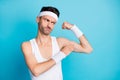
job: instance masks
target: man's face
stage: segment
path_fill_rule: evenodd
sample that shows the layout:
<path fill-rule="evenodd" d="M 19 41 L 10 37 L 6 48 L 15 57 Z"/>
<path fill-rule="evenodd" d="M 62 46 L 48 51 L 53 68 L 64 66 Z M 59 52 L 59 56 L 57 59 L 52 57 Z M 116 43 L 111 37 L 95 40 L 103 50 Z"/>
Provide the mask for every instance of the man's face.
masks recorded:
<path fill-rule="evenodd" d="M 38 22 L 40 32 L 45 35 L 49 35 L 53 29 L 56 22 L 55 18 L 54 18 L 50 16 L 46 15 L 39 18 L 39 24 Z"/>

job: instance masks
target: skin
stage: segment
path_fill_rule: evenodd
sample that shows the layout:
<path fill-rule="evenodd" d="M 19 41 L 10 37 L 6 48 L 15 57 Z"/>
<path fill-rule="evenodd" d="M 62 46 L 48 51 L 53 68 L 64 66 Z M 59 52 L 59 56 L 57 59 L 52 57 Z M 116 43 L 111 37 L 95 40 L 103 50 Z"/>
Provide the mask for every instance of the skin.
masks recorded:
<path fill-rule="evenodd" d="M 45 16 L 39 17 L 36 18 L 38 25 L 38 33 L 35 39 L 39 48 L 41 54 L 43 58 L 49 59 L 50 60 L 40 63 L 38 63 L 34 56 L 32 52 L 32 48 L 30 43 L 29 41 L 27 42 L 23 42 L 21 48 L 22 46 L 22 49 L 26 62 L 27 65 L 31 71 L 34 76 L 38 76 L 48 70 L 56 64 L 54 60 L 50 57 L 52 57 L 52 43 L 50 34 L 51 32 L 54 28 L 56 21 L 53 17 L 46 15 Z M 59 37 L 58 39 L 57 37 L 57 41 L 60 48 L 60 51 L 64 52 L 67 56 L 73 51 L 78 52 L 89 53 L 93 50 L 91 46 L 83 34 L 79 39 L 80 43 L 80 44 L 77 43 L 64 38 Z M 62 29 L 65 29 L 70 30 L 73 26 L 73 25 L 67 22 L 64 22 L 62 26 Z"/>

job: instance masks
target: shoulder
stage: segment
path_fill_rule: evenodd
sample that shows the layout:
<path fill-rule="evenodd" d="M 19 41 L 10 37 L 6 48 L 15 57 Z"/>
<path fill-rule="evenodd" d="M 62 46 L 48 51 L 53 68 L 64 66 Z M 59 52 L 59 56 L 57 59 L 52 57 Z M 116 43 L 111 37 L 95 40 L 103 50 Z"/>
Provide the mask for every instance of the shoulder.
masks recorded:
<path fill-rule="evenodd" d="M 31 50 L 31 46 L 30 41 L 25 41 L 27 42 L 23 42 L 21 45 L 21 48 L 23 52 L 23 53 Z"/>
<path fill-rule="evenodd" d="M 24 42 L 23 41 L 21 45 L 22 47 L 30 45 L 30 42 L 28 41 Z"/>
<path fill-rule="evenodd" d="M 68 39 L 61 37 L 59 37 L 55 39 L 57 40 L 57 41 L 61 43 L 68 42 L 70 41 Z"/>
<path fill-rule="evenodd" d="M 25 41 L 21 43 L 21 47 L 22 49 L 31 47 L 31 41 L 35 40 L 34 39 L 34 38 L 28 41 Z"/>

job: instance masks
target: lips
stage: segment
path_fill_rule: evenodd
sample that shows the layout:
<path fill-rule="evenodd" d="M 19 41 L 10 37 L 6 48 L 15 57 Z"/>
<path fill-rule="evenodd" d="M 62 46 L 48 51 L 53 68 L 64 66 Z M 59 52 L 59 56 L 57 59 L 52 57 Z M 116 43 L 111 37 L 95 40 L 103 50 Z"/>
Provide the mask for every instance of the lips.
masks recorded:
<path fill-rule="evenodd" d="M 45 29 L 45 31 L 51 31 L 51 28 L 47 27 L 43 29 Z"/>

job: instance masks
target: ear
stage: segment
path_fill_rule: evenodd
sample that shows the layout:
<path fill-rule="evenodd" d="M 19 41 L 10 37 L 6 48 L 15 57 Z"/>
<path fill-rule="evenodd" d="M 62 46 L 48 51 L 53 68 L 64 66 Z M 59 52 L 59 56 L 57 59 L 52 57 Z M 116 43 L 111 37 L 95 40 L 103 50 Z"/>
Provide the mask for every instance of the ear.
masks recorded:
<path fill-rule="evenodd" d="M 39 23 L 40 22 L 40 18 L 38 17 L 36 17 L 36 22 Z"/>

